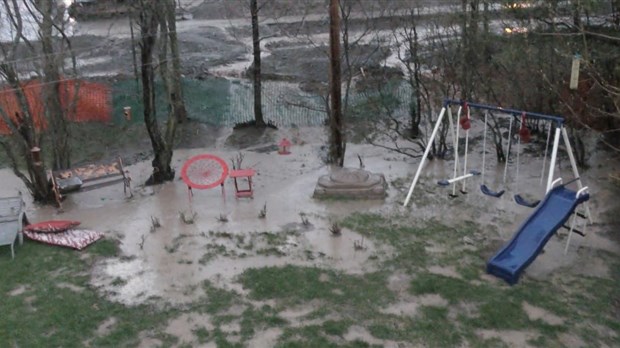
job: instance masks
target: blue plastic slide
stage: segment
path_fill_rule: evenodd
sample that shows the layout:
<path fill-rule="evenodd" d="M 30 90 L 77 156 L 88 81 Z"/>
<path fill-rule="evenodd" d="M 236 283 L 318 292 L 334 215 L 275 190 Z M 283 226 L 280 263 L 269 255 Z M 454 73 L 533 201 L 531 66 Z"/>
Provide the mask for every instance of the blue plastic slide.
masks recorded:
<path fill-rule="evenodd" d="M 576 192 L 568 189 L 564 186 L 558 186 L 549 191 L 537 208 L 520 227 L 512 239 L 494 256 L 487 262 L 487 272 L 503 279 L 511 285 L 516 284 L 522 271 L 534 260 L 554 233 L 565 223 L 578 205 L 589 199 L 589 193 L 584 193 L 577 197 Z"/>

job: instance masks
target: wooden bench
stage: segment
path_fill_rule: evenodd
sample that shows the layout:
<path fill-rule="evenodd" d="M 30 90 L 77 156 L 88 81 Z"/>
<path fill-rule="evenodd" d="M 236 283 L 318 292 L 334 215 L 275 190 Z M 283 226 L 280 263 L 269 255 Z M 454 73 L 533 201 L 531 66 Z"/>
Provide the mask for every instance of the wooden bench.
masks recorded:
<path fill-rule="evenodd" d="M 92 190 L 122 182 L 124 186 L 124 193 L 132 196 L 129 173 L 123 166 L 122 160 L 119 156 L 114 162 L 103 164 L 91 164 L 64 170 L 52 171 L 51 176 L 52 187 L 59 207 L 62 208 L 61 202 L 65 195 L 76 192 L 84 192 Z"/>

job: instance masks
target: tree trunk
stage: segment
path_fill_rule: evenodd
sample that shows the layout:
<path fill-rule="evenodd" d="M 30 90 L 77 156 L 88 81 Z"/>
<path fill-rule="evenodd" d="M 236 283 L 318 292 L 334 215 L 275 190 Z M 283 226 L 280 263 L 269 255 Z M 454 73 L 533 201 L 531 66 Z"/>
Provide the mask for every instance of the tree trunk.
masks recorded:
<path fill-rule="evenodd" d="M 266 127 L 262 111 L 262 95 L 261 66 L 261 55 L 259 31 L 258 14 L 259 10 L 257 0 L 250 0 L 253 44 L 253 78 L 254 100 L 254 107 L 255 127 Z"/>
<path fill-rule="evenodd" d="M 10 87 L 14 90 L 15 96 L 18 101 L 21 111 L 16 114 L 16 122 L 12 122 L 9 116 L 0 106 L 0 116 L 11 130 L 14 141 L 0 137 L 0 144 L 7 155 L 11 167 L 15 175 L 23 181 L 35 201 L 40 202 L 49 202 L 54 198 L 49 184 L 45 167 L 43 162 L 35 162 L 31 150 L 39 145 L 33 119 L 30 113 L 29 105 L 23 89 L 18 78 L 17 72 L 11 67 L 4 63 L 0 68 L 1 75 L 5 77 Z M 28 176 L 24 175 L 19 169 L 19 165 L 18 156 L 24 159 L 27 167 Z"/>
<path fill-rule="evenodd" d="M 620 0 L 612 0 L 611 4 L 612 8 L 612 13 L 613 23 L 616 29 L 617 30 L 620 26 Z"/>
<path fill-rule="evenodd" d="M 343 130 L 343 119 L 341 101 L 341 94 L 340 43 L 340 29 L 339 6 L 339 0 L 330 0 L 330 89 L 331 93 L 330 138 L 330 144 L 329 159 L 330 163 L 335 164 L 341 167 L 344 165 L 345 144 Z"/>
<path fill-rule="evenodd" d="M 171 144 L 167 144 L 164 140 L 161 134 L 156 116 L 155 97 L 154 80 L 153 53 L 156 41 L 157 29 L 159 23 L 155 15 L 157 8 L 156 0 L 142 0 L 140 4 L 140 9 L 139 20 L 141 32 L 141 38 L 140 49 L 142 86 L 144 110 L 144 120 L 152 145 L 154 153 L 154 158 L 152 162 L 153 169 L 153 173 L 145 184 L 154 184 L 173 179 L 175 174 L 174 170 L 170 166 L 172 155 L 172 151 Z"/>
<path fill-rule="evenodd" d="M 51 1 L 40 1 L 40 9 L 42 17 L 41 21 L 40 32 L 41 45 L 43 54 L 43 99 L 45 102 L 45 112 L 50 124 L 49 131 L 52 142 L 53 164 L 53 169 L 66 169 L 71 167 L 70 155 L 69 132 L 63 109 L 60 100 L 61 77 L 59 73 L 59 61 L 63 58 L 58 56 L 55 52 L 53 44 L 53 15 L 54 7 Z"/>
<path fill-rule="evenodd" d="M 581 9 L 580 2 L 576 0 L 573 0 L 573 5 L 572 3 L 573 10 L 573 14 L 572 12 L 573 18 L 573 24 L 578 31 L 581 27 Z"/>
<path fill-rule="evenodd" d="M 411 55 L 414 67 L 413 72 L 413 80 L 412 87 L 414 87 L 412 92 L 415 96 L 412 96 L 412 101 L 415 100 L 415 105 L 410 105 L 411 121 L 411 138 L 417 138 L 420 134 L 420 125 L 422 117 L 421 83 L 421 63 L 419 53 L 419 39 L 415 23 L 412 28 L 413 36 L 413 40 L 411 50 Z"/>
<path fill-rule="evenodd" d="M 168 34 L 169 43 L 172 63 L 172 69 L 170 77 L 171 87 L 172 91 L 170 95 L 175 116 L 177 121 L 181 123 L 187 120 L 187 113 L 184 101 L 183 91 L 181 79 L 181 64 L 177 36 L 176 27 L 175 4 L 175 0 L 167 0 L 165 4 L 166 8 L 165 12 L 167 20 Z"/>
<path fill-rule="evenodd" d="M 173 30 L 170 24 L 170 20 L 174 21 L 177 19 L 169 17 L 170 5 L 164 9 L 165 15 L 159 17 L 161 32 L 162 33 L 159 48 L 159 64 L 162 80 L 168 101 L 168 121 L 166 125 L 166 132 L 164 140 L 169 157 L 172 158 L 172 146 L 179 121 L 179 101 L 180 101 L 177 93 L 180 87 L 180 78 L 176 73 L 174 65 L 175 57 L 172 51 L 172 40 L 169 40 L 169 32 Z M 184 105 L 182 105 L 182 112 L 185 111 Z M 172 64 L 168 63 L 172 60 Z"/>

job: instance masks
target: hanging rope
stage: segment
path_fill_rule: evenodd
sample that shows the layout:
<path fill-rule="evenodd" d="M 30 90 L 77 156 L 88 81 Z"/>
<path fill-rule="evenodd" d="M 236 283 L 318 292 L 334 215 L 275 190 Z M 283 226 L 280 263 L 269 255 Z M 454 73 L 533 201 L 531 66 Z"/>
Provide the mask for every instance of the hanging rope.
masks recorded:
<path fill-rule="evenodd" d="M 491 196 L 497 198 L 501 197 L 505 192 L 505 190 L 495 191 L 491 190 L 485 183 L 486 158 L 486 143 L 487 133 L 488 111 L 485 111 L 484 123 L 483 142 L 482 170 L 482 183 L 480 187 L 482 193 L 488 196 Z M 508 163 L 506 162 L 505 166 Z"/>
<path fill-rule="evenodd" d="M 484 116 L 484 121 L 483 142 L 483 146 L 482 167 L 482 181 L 484 184 L 485 174 L 485 170 L 486 164 L 485 160 L 486 156 L 486 147 L 487 131 L 488 111 L 485 111 Z"/>
<path fill-rule="evenodd" d="M 521 134 L 521 130 L 523 127 L 523 117 L 525 116 L 522 116 L 521 127 L 519 131 L 518 143 L 517 146 L 516 171 L 515 182 L 516 182 L 515 186 L 515 190 L 518 194 L 519 190 L 519 183 L 520 163 L 521 142 L 522 140 Z"/>
<path fill-rule="evenodd" d="M 466 134 L 465 145 L 464 158 L 463 171 L 463 175 L 467 174 L 468 147 L 469 129 L 471 128 L 470 113 L 470 109 L 465 102 L 465 115 L 459 120 L 460 126 L 464 129 Z M 467 192 L 466 188 L 466 184 L 467 180 L 463 180 L 462 188 L 461 189 L 461 193 L 466 194 Z"/>
<path fill-rule="evenodd" d="M 540 185 L 542 185 L 544 181 L 544 175 L 546 167 L 546 162 L 550 140 L 552 124 L 549 121 L 548 127 L 548 131 L 545 148 L 543 162 L 540 179 Z"/>
<path fill-rule="evenodd" d="M 519 174 L 520 162 L 521 142 L 526 143 L 530 141 L 531 135 L 529 130 L 526 125 L 526 114 L 524 111 L 521 117 L 521 124 L 519 132 L 517 155 L 516 175 L 515 182 L 516 180 L 515 191 L 519 192 Z M 541 201 L 533 201 L 531 202 L 522 197 L 519 193 L 518 193 L 514 195 L 515 202 L 520 205 L 532 208 L 537 206 Z"/>
<path fill-rule="evenodd" d="M 505 165 L 503 178 L 503 182 L 505 185 L 507 175 L 509 156 L 510 158 L 510 147 L 512 136 L 513 121 L 513 117 L 511 115 L 510 120 L 509 127 L 509 131 L 506 149 L 507 147 L 507 154 L 505 157 Z"/>

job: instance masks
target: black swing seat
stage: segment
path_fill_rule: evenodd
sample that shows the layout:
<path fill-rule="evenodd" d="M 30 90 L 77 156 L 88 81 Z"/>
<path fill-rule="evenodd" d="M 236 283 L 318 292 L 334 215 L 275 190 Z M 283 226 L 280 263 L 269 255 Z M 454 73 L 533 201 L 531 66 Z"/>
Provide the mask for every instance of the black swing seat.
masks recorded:
<path fill-rule="evenodd" d="M 505 190 L 495 191 L 494 191 L 489 188 L 484 184 L 483 183 L 480 187 L 481 190 L 483 194 L 494 197 L 498 198 L 502 196 L 505 192 Z"/>
<path fill-rule="evenodd" d="M 514 194 L 514 199 L 517 204 L 531 208 L 533 208 L 537 206 L 540 202 L 540 200 L 532 201 L 531 202 L 522 197 L 521 195 L 517 194 L 515 196 Z"/>

